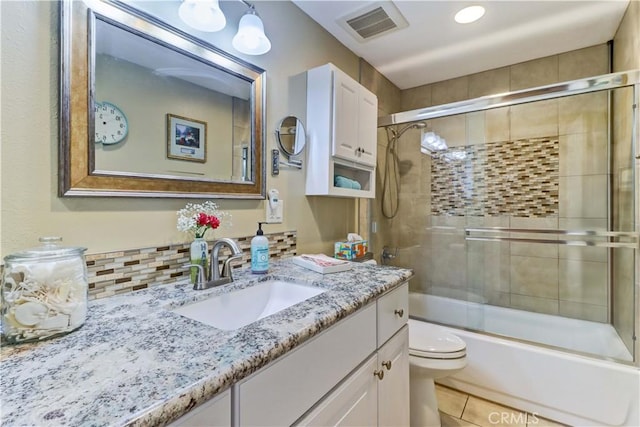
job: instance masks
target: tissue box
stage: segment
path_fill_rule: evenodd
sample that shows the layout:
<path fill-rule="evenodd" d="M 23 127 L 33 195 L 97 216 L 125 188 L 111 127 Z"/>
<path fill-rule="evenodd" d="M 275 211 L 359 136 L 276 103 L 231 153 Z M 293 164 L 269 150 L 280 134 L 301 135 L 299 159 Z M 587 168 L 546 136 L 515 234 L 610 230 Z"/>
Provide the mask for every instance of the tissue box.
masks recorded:
<path fill-rule="evenodd" d="M 356 258 L 363 257 L 366 253 L 368 249 L 368 244 L 367 240 L 360 240 L 362 241 L 344 242 L 336 242 L 334 246 L 334 258 L 341 259 L 352 260 Z"/>

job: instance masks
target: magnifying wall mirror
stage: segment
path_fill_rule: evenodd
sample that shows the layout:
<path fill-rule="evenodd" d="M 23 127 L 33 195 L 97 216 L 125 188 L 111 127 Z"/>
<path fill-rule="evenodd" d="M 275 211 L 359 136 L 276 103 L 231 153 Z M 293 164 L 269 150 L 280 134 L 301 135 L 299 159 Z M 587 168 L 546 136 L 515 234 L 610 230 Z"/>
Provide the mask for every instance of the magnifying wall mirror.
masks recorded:
<path fill-rule="evenodd" d="M 281 120 L 276 130 L 276 136 L 280 150 L 287 156 L 290 161 L 293 161 L 292 157 L 300 156 L 306 144 L 306 132 L 303 124 L 301 120 L 294 116 L 288 116 Z"/>
<path fill-rule="evenodd" d="M 263 199 L 265 195 L 263 154 L 264 146 L 264 70 L 230 55 L 120 1 L 82 0 L 63 0 L 61 4 L 61 109 L 60 162 L 61 176 L 59 190 L 60 196 L 127 196 L 152 197 L 243 198 Z"/>

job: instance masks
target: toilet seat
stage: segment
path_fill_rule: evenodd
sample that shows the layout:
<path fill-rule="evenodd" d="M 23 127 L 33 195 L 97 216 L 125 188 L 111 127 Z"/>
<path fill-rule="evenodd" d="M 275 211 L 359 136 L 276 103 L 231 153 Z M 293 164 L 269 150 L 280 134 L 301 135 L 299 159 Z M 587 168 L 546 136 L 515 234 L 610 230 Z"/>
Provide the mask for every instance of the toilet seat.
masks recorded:
<path fill-rule="evenodd" d="M 410 348 L 409 352 L 410 356 L 421 357 L 419 358 L 440 359 L 457 359 L 466 357 L 466 350 L 459 351 L 455 352 L 430 352 L 422 351 Z"/>
<path fill-rule="evenodd" d="M 434 359 L 458 359 L 466 356 L 466 345 L 464 341 L 458 337 L 448 332 L 439 326 L 423 322 L 413 321 L 409 318 L 409 354 L 416 357 Z"/>

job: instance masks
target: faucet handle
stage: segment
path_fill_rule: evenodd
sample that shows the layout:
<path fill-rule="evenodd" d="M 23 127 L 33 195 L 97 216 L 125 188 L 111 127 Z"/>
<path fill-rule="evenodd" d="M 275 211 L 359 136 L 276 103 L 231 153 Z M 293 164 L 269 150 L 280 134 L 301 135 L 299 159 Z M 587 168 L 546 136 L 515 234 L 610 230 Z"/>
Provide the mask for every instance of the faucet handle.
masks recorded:
<path fill-rule="evenodd" d="M 236 254 L 231 254 L 224 262 L 223 264 L 221 276 L 224 277 L 228 277 L 232 282 L 233 280 L 233 274 L 231 265 L 231 261 L 242 257 L 242 253 L 234 253 Z"/>
<path fill-rule="evenodd" d="M 196 278 L 196 282 L 194 285 L 194 290 L 200 290 L 204 289 L 205 275 L 205 271 L 203 266 L 199 264 L 186 264 L 185 267 L 196 267 L 198 268 L 198 272 Z"/>

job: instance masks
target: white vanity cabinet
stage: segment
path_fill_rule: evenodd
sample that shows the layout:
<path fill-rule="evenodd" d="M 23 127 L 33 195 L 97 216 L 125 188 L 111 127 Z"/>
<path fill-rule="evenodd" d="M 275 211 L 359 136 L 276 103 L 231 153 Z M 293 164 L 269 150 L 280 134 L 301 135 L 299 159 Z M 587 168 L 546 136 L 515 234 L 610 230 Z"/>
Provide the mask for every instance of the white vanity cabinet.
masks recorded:
<path fill-rule="evenodd" d="M 192 410 L 168 425 L 171 427 L 185 427 L 218 426 L 222 427 L 231 425 L 231 390 L 228 389 L 213 398 Z"/>
<path fill-rule="evenodd" d="M 409 426 L 409 377 L 408 344 L 408 283 L 404 284 L 379 297 L 376 301 L 361 309 L 236 384 L 231 388 L 176 420 L 170 426 L 275 426 L 296 425 L 327 426 L 331 425 L 396 426 Z"/>
<path fill-rule="evenodd" d="M 378 101 L 375 95 L 331 63 L 309 70 L 306 74 L 306 121 L 309 138 L 307 149 L 307 172 L 306 195 L 320 195 L 375 198 L 375 173 L 377 146 L 377 119 Z M 347 188 L 336 185 L 336 175 L 359 185 L 359 189 Z"/>
<path fill-rule="evenodd" d="M 378 369 L 384 371 L 384 376 L 378 380 L 378 426 L 409 426 L 409 368 L 408 325 L 406 325 L 378 351 Z"/>
<path fill-rule="evenodd" d="M 409 426 L 409 377 L 408 344 L 408 326 L 404 326 L 399 332 L 344 381 L 341 385 L 300 421 L 296 425 L 305 426 Z"/>
<path fill-rule="evenodd" d="M 374 327 L 376 319 L 376 305 L 372 304 L 331 327 L 326 331 L 242 381 L 235 386 L 238 406 L 238 426 L 280 426 L 291 425 L 352 371 L 356 367 L 376 350 L 376 332 Z"/>
<path fill-rule="evenodd" d="M 398 426 L 409 425 L 409 374 L 408 351 L 408 284 L 405 283 L 392 291 L 379 297 L 377 301 L 336 324 L 308 342 L 242 381 L 235 386 L 239 426 L 250 426 L 315 425 L 319 426 L 336 425 Z M 380 334 L 380 325 L 384 325 L 384 335 Z"/>
<path fill-rule="evenodd" d="M 303 426 L 409 426 L 409 362 L 407 313 L 408 305 L 408 285 L 405 284 L 377 300 L 377 325 L 378 338 L 383 337 L 386 341 L 378 341 L 379 347 L 375 353 L 317 406 L 296 424 Z M 402 314 L 395 314 L 396 310 Z"/>

